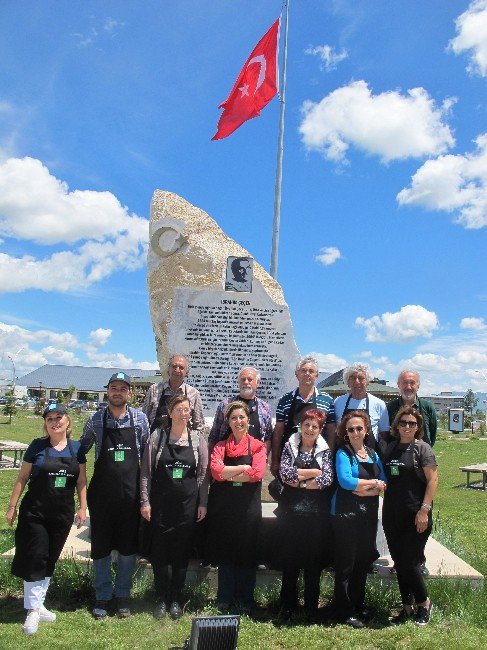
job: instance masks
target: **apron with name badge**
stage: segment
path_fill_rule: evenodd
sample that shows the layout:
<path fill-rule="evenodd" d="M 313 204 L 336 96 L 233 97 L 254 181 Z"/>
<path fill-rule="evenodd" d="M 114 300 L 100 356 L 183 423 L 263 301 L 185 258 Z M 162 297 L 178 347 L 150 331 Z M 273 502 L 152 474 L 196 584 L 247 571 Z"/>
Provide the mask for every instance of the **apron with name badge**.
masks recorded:
<path fill-rule="evenodd" d="M 189 545 L 195 520 L 198 490 L 196 475 L 196 457 L 190 440 L 189 446 L 176 445 L 166 442 L 152 476 L 150 500 L 151 508 L 151 525 L 158 528 L 167 537 L 167 541 L 164 545 L 165 553 L 164 563 L 176 563 L 185 561 L 188 557 Z"/>
<path fill-rule="evenodd" d="M 94 467 L 94 472 L 87 493 L 91 527 L 91 559 L 99 559 L 109 556 L 112 550 L 116 550 L 123 555 L 131 555 L 137 552 L 140 501 L 139 492 L 140 469 L 133 415 L 129 408 L 130 426 L 112 428 L 107 426 L 107 408 L 103 415 L 103 434 L 100 452 Z"/>
<path fill-rule="evenodd" d="M 414 451 L 415 445 L 414 440 L 411 444 L 405 445 L 397 442 L 388 449 L 387 457 L 384 461 L 384 468 L 388 482 L 387 490 L 384 496 L 383 517 L 387 518 L 394 513 L 398 514 L 405 511 L 416 514 L 420 508 L 423 501 L 426 488 L 426 483 L 419 478 L 414 467 Z M 431 519 L 431 511 L 429 511 L 429 519 Z"/>
<path fill-rule="evenodd" d="M 261 499 L 261 482 L 251 482 L 214 481 L 210 488 L 208 506 L 208 527 L 207 550 L 206 556 L 215 564 L 226 564 L 252 568 L 256 566 L 256 547 L 259 534 L 262 516 Z M 247 439 L 247 454 L 239 457 L 228 457 L 225 453 L 224 466 L 252 465 L 252 460 L 249 435 Z"/>
<path fill-rule="evenodd" d="M 27 581 L 36 581 L 51 576 L 56 562 L 62 550 L 72 525 L 74 516 L 74 492 L 79 475 L 80 467 L 73 450 L 71 441 L 67 438 L 67 445 L 70 453 L 70 457 L 55 457 L 51 455 L 51 446 L 46 446 L 44 460 L 36 476 L 29 480 L 27 492 L 20 505 L 18 525 L 15 534 L 16 550 L 11 570 L 13 574 Z"/>

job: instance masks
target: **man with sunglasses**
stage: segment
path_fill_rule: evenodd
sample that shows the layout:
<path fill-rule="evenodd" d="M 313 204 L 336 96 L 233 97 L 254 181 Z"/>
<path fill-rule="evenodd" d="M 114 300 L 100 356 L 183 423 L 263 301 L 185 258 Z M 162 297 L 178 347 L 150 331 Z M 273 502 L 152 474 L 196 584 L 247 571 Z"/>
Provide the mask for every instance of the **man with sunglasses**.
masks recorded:
<path fill-rule="evenodd" d="M 185 355 L 175 354 L 170 357 L 168 364 L 168 380 L 150 386 L 141 409 L 149 420 L 151 433 L 157 428 L 165 428 L 169 425 L 167 406 L 170 399 L 177 395 L 183 395 L 188 398 L 191 410 L 188 427 L 192 430 L 204 431 L 205 423 L 201 398 L 199 391 L 184 381 L 189 372 L 189 360 Z"/>
<path fill-rule="evenodd" d="M 423 441 L 433 447 L 436 441 L 437 429 L 437 414 L 434 405 L 426 399 L 418 397 L 418 392 L 420 385 L 420 375 L 416 371 L 407 369 L 401 371 L 397 379 L 397 383 L 400 393 L 400 397 L 392 400 L 387 403 L 387 408 L 390 422 L 393 422 L 400 408 L 404 406 L 411 406 L 420 413 L 423 419 L 424 432 Z"/>

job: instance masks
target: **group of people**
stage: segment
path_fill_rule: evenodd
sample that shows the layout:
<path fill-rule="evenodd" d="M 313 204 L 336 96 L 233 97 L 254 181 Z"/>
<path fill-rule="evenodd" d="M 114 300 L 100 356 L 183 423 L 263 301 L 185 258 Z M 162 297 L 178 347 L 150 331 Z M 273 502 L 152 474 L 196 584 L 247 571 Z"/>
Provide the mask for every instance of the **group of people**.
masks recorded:
<path fill-rule="evenodd" d="M 200 392 L 185 381 L 190 369 L 187 357 L 173 354 L 168 363 L 168 380 L 151 386 L 141 409 L 129 406 L 133 380 L 123 372 L 113 374 L 106 387 L 108 406 L 89 417 L 79 442 L 71 441 L 71 421 L 64 404 L 50 404 L 43 413 L 45 437 L 34 440 L 27 450 L 6 512 L 7 523 L 13 525 L 22 491 L 28 489 L 20 505 L 12 573 L 24 579 L 25 633 L 36 633 L 40 621 L 55 621 L 56 615 L 43 606 L 49 582 L 73 521 L 82 526 L 89 508 L 96 601 L 92 610 L 93 618 L 103 619 L 114 609 L 120 617 L 130 616 L 132 580 L 140 547 L 153 566 L 155 595 L 154 618 L 180 618 L 183 613 L 182 592 L 193 547 L 195 527 L 204 528 L 202 552 L 206 562 L 218 567 L 217 608 L 224 613 L 234 606 L 249 614 L 254 606 L 258 542 L 262 517 L 261 488 L 268 461 L 279 492 L 273 564 L 282 570 L 281 618 L 291 621 L 298 607 L 297 583 L 301 569 L 304 574 L 304 603 L 306 614 L 313 619 L 318 611 L 321 572 L 326 566 L 335 569 L 334 618 L 358 629 L 372 616 L 365 603 L 366 574 L 378 556 L 376 541 L 380 493 L 384 495 L 382 521 L 398 581 L 403 608 L 390 622 L 395 625 L 411 619 L 418 625 L 428 624 L 431 608 L 422 570 L 425 545 L 432 527 L 431 509 L 438 479 L 436 458 L 431 448 L 436 438 L 436 413 L 431 404 L 418 397 L 419 374 L 404 370 L 397 379 L 401 397 L 386 404 L 366 391 L 370 378 L 367 364 L 352 364 L 343 373 L 350 392 L 334 400 L 315 386 L 319 369 L 313 357 L 302 358 L 296 369 L 297 387 L 279 399 L 274 426 L 271 406 L 257 396 L 261 374 L 253 367 L 242 368 L 238 377 L 239 391 L 220 402 L 207 437 Z M 86 454 L 95 445 L 94 474 L 87 489 Z M 112 585 L 112 551 L 117 551 L 115 579 Z M 74 518 L 74 492 L 78 493 L 79 509 Z"/>

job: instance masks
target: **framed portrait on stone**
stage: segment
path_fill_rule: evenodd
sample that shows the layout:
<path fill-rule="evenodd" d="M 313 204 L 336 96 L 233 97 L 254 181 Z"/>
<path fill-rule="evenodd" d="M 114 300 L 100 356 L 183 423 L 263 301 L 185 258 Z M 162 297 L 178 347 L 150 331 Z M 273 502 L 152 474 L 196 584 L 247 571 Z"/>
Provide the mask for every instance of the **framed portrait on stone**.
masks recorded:
<path fill-rule="evenodd" d="M 225 288 L 226 291 L 246 292 L 252 292 L 253 266 L 253 259 L 249 257 L 241 257 L 229 256 L 227 259 L 226 271 Z"/>

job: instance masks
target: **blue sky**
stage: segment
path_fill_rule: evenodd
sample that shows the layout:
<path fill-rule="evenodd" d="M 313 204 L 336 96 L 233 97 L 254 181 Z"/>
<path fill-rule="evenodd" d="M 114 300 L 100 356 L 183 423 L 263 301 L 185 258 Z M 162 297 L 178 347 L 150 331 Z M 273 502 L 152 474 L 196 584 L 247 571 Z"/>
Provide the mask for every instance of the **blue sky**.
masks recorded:
<path fill-rule="evenodd" d="M 8 355 L 15 356 L 17 375 L 49 362 L 149 368 L 155 366 L 155 348 L 147 301 L 145 266 L 150 198 L 156 188 L 173 191 L 206 211 L 265 267 L 269 269 L 279 102 L 275 98 L 257 119 L 251 120 L 224 141 L 211 142 L 220 113 L 217 107 L 227 96 L 247 56 L 281 11 L 279 0 L 194 0 L 130 2 L 124 0 L 75 3 L 65 0 L 36 3 L 21 0 L 2 2 L 0 30 L 0 378 L 12 375 Z M 487 370 L 487 289 L 485 285 L 487 206 L 487 0 L 468 1 L 450 0 L 292 0 L 290 11 L 289 45 L 279 278 L 291 311 L 296 341 L 302 353 L 317 353 L 322 371 L 334 371 L 350 361 L 367 360 L 375 375 L 394 381 L 401 367 L 414 367 L 421 373 L 423 394 L 450 389 L 485 389 Z"/>

